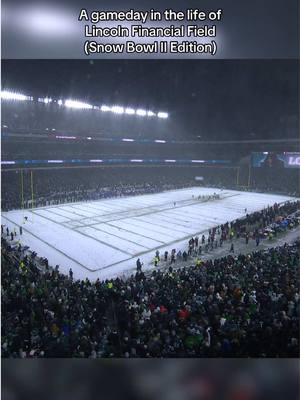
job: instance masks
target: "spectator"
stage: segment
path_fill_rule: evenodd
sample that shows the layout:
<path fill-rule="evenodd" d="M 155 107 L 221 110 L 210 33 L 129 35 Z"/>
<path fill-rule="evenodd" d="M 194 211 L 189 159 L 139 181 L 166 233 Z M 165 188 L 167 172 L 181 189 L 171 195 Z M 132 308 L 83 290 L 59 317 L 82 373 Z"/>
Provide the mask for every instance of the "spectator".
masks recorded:
<path fill-rule="evenodd" d="M 41 271 L 35 264 L 36 257 L 26 257 L 10 246 L 6 240 L 2 238 L 2 303 L 3 307 L 2 324 L 2 357 L 9 357 L 69 357 L 237 357 L 298 357 L 298 345 L 300 295 L 298 284 L 298 275 L 300 242 L 246 255 L 230 256 L 203 262 L 201 267 L 181 268 L 175 271 L 170 269 L 165 272 L 153 271 L 148 277 L 137 274 L 123 281 L 119 278 L 105 282 L 73 279 L 60 273 L 58 268 Z"/>

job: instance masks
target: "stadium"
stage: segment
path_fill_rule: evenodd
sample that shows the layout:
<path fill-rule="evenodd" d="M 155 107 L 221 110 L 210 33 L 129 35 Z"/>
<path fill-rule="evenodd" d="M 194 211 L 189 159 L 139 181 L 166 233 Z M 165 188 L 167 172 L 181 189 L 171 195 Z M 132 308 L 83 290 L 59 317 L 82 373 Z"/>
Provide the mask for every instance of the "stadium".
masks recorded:
<path fill-rule="evenodd" d="M 2 113 L 1 178 L 2 350 L 3 358 L 102 358 L 277 357 L 286 358 L 299 356 L 299 316 L 300 308 L 299 275 L 300 223 L 299 166 L 299 60 L 224 60 L 212 61 L 180 60 L 92 60 L 4 60 L 2 66 L 1 109 Z"/>

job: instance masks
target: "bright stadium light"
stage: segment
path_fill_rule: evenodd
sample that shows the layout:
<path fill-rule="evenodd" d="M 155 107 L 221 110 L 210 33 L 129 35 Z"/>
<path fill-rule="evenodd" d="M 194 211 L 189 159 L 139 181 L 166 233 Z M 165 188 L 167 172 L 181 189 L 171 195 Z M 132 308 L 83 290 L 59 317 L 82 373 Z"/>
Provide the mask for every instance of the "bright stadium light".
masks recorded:
<path fill-rule="evenodd" d="M 166 141 L 164 140 L 155 140 L 156 143 L 166 143 Z"/>
<path fill-rule="evenodd" d="M 46 162 L 51 163 L 63 163 L 63 160 L 49 160 Z"/>
<path fill-rule="evenodd" d="M 31 100 L 32 98 L 23 94 L 7 91 L 1 91 L 1 98 L 4 100 L 15 100 L 22 101 Z"/>
<path fill-rule="evenodd" d="M 192 163 L 203 163 L 206 161 L 202 160 L 191 160 Z"/>
<path fill-rule="evenodd" d="M 134 139 L 124 138 L 123 137 L 122 141 L 127 142 L 134 142 Z"/>
<path fill-rule="evenodd" d="M 66 139 L 73 140 L 77 138 L 74 136 L 66 136 L 58 135 L 54 137 L 57 139 Z"/>
<path fill-rule="evenodd" d="M 158 118 L 163 118 L 164 119 L 168 118 L 168 113 L 164 112 L 158 112 L 157 115 Z"/>
<path fill-rule="evenodd" d="M 130 162 L 143 162 L 143 160 L 141 159 L 131 159 Z"/>
<path fill-rule="evenodd" d="M 111 111 L 111 108 L 105 105 L 102 105 L 100 109 L 101 111 L 106 112 Z"/>
<path fill-rule="evenodd" d="M 15 161 L 1 161 L 1 164 L 4 165 L 11 165 L 15 164 Z"/>
<path fill-rule="evenodd" d="M 82 102 L 73 100 L 66 100 L 64 104 L 65 106 L 69 108 L 82 109 L 92 109 L 93 107 L 93 106 L 87 103 Z"/>
<path fill-rule="evenodd" d="M 87 140 L 92 140 L 92 137 L 86 137 Z"/>
<path fill-rule="evenodd" d="M 104 161 L 100 159 L 90 159 L 89 162 L 96 163 L 101 163 Z"/>
<path fill-rule="evenodd" d="M 120 106 L 113 106 L 112 108 L 111 106 L 111 111 L 114 113 L 119 114 L 123 114 L 124 112 L 124 108 Z"/>
<path fill-rule="evenodd" d="M 142 109 L 138 109 L 137 111 L 136 109 L 136 114 L 140 116 L 146 116 L 147 115 L 147 111 Z"/>
<path fill-rule="evenodd" d="M 134 109 L 130 108 L 126 108 L 125 111 L 126 114 L 130 115 L 134 115 L 136 111 Z"/>
<path fill-rule="evenodd" d="M 177 161 L 175 160 L 168 159 L 170 160 L 165 160 L 165 162 L 174 163 Z"/>
<path fill-rule="evenodd" d="M 167 112 L 160 112 L 156 113 L 151 110 L 140 109 L 136 109 L 129 107 L 125 107 L 117 105 L 110 106 L 104 105 L 106 104 L 100 106 L 96 105 L 92 105 L 84 102 L 69 99 L 65 100 L 59 99 L 54 99 L 50 97 L 42 97 L 34 99 L 32 96 L 27 96 L 23 94 L 11 91 L 1 91 L 1 98 L 4 100 L 18 100 L 23 101 L 27 100 L 40 102 L 46 104 L 52 103 L 57 103 L 58 106 L 64 106 L 69 108 L 80 109 L 87 109 L 100 110 L 103 112 L 112 112 L 116 114 L 120 114 L 135 115 L 145 117 L 145 116 L 152 117 L 156 117 L 160 118 L 165 119 L 169 116 Z"/>

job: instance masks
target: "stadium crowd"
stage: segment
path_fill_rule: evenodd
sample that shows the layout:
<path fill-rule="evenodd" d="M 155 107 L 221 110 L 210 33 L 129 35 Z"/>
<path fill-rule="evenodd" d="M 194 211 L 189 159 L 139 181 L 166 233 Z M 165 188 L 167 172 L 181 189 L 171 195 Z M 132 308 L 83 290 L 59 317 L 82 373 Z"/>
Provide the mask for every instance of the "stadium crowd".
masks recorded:
<path fill-rule="evenodd" d="M 36 261 L 36 253 L 26 253 L 24 248 L 10 244 L 3 233 L 2 240 L 2 356 L 15 358 L 46 357 L 86 357 L 90 358 L 107 357 L 297 357 L 299 353 L 299 319 L 300 315 L 299 270 L 299 258 L 300 242 L 245 255 L 230 255 L 218 259 L 205 261 L 198 265 L 174 269 L 171 264 L 163 271 L 155 269 L 146 275 L 142 268 L 137 268 L 136 274 L 125 280 L 119 278 L 105 281 L 74 280 L 72 269 L 68 276 L 61 274 L 58 266 L 52 270 L 46 261 L 42 270 Z M 235 231 L 242 233 L 246 224 L 267 226 L 287 218 L 299 208 L 299 201 L 280 206 L 275 205 L 231 224 Z"/>
<path fill-rule="evenodd" d="M 2 187 L 2 199 L 1 206 L 3 211 L 22 208 L 22 197 L 23 199 L 23 208 L 31 208 L 33 203 L 35 207 L 54 205 L 73 202 L 100 200 L 106 198 L 114 198 L 118 197 L 157 193 L 167 190 L 172 190 L 195 186 L 195 182 L 192 180 L 178 179 L 170 183 L 167 177 L 161 176 L 157 176 L 155 180 L 146 180 L 129 184 L 121 181 L 114 183 L 113 176 L 110 180 L 100 175 L 91 173 L 91 176 L 85 175 L 85 179 L 80 179 L 81 175 L 76 178 L 76 175 L 71 178 L 58 174 L 52 174 L 48 176 L 38 175 L 34 177 L 34 182 L 33 199 L 32 196 L 30 179 L 27 175 L 27 184 L 23 184 L 24 190 L 22 196 L 20 182 L 15 182 L 16 176 L 11 182 L 5 181 L 6 190 Z M 19 175 L 16 179 L 20 180 Z"/>
<path fill-rule="evenodd" d="M 236 185 L 235 168 L 220 168 L 215 171 L 216 168 L 209 167 L 194 171 L 190 168 L 180 168 L 180 172 L 175 168 L 167 168 L 153 167 L 141 168 L 124 166 L 113 168 L 65 168 L 33 170 L 33 179 L 31 183 L 31 171 L 24 169 L 22 173 L 19 171 L 3 171 L 2 176 L 2 183 L 1 191 L 2 199 L 1 206 L 2 210 L 20 209 L 23 201 L 24 208 L 32 208 L 32 199 L 35 206 L 45 206 L 73 202 L 99 200 L 99 199 L 161 192 L 162 191 L 203 185 L 220 189 L 227 189 L 276 193 L 285 193 L 293 196 L 298 194 L 300 189 L 296 190 L 298 180 L 296 175 L 286 177 L 280 180 L 281 187 L 271 185 L 274 179 L 269 179 L 262 184 L 254 180 L 250 186 L 242 187 Z M 202 176 L 202 180 L 195 181 L 196 174 Z"/>
<path fill-rule="evenodd" d="M 186 262 L 188 259 L 193 258 L 197 266 L 202 264 L 201 257 L 206 253 L 211 252 L 227 243 L 230 243 L 230 252 L 235 253 L 233 240 L 244 239 L 247 246 L 250 240 L 256 241 L 256 247 L 265 239 L 272 240 L 276 238 L 278 234 L 285 232 L 300 225 L 300 201 L 291 201 L 281 204 L 275 204 L 264 209 L 250 214 L 246 214 L 245 217 L 215 227 L 209 230 L 207 235 L 204 234 L 200 237 L 196 236 L 189 239 L 187 250 L 183 251 L 174 249 L 170 252 L 166 250 L 162 256 L 157 250 L 153 261 L 154 266 L 158 266 L 163 262 L 175 264 L 177 260 Z"/>

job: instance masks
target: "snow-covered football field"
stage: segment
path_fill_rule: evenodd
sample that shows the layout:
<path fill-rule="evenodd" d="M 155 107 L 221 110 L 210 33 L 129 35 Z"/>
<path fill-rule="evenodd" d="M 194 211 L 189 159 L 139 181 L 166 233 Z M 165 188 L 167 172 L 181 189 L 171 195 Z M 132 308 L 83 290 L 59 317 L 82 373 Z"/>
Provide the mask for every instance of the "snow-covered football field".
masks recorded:
<path fill-rule="evenodd" d="M 60 271 L 67 273 L 71 267 L 75 278 L 104 279 L 124 274 L 131 269 L 135 269 L 137 257 L 141 259 L 146 269 L 152 260 L 157 248 L 162 252 L 173 249 L 186 249 L 188 239 L 196 234 L 206 233 L 210 227 L 245 216 L 245 207 L 249 213 L 262 209 L 277 202 L 279 203 L 293 199 L 286 196 L 265 194 L 194 187 L 192 188 L 168 191 L 162 193 L 85 202 L 64 204 L 53 206 L 37 208 L 32 211 L 16 210 L 2 213 L 2 223 L 10 228 L 23 226 L 23 236 L 17 236 L 22 245 L 27 245 L 40 256 L 47 257 L 51 266 L 60 265 Z M 200 195 L 212 194 L 215 192 L 221 195 L 221 199 L 202 203 L 196 198 Z M 24 216 L 29 218 L 24 224 Z"/>

